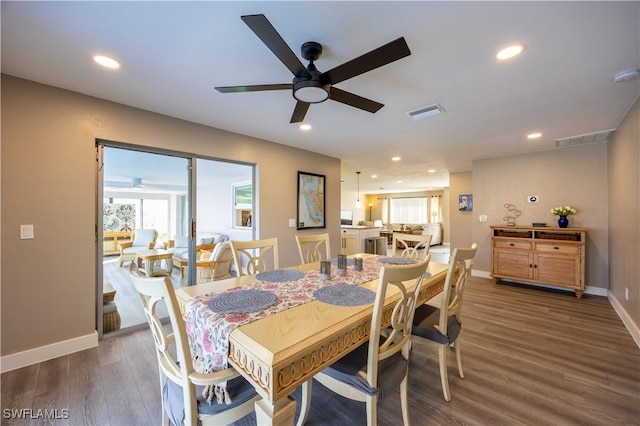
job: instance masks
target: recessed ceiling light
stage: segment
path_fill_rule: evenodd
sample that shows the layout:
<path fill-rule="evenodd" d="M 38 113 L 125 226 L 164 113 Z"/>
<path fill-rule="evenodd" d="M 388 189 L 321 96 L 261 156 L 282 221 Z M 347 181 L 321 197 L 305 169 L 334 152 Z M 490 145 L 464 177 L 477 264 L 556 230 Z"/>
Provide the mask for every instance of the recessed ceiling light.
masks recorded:
<path fill-rule="evenodd" d="M 437 171 L 434 169 L 430 169 L 426 172 L 430 173 L 434 173 Z"/>
<path fill-rule="evenodd" d="M 514 45 L 505 48 L 501 50 L 496 54 L 496 58 L 499 60 L 504 60 L 512 58 L 520 54 L 524 51 L 525 47 L 524 45 Z"/>
<path fill-rule="evenodd" d="M 529 139 L 536 139 L 541 137 L 542 135 L 542 133 L 536 132 L 534 133 L 528 134 L 527 137 Z"/>
<path fill-rule="evenodd" d="M 400 184 L 402 183 L 402 180 L 398 180 L 397 183 Z"/>
<path fill-rule="evenodd" d="M 397 156 L 395 156 L 390 159 L 393 161 L 400 161 L 401 159 L 401 157 Z"/>
<path fill-rule="evenodd" d="M 313 127 L 309 124 L 302 124 L 299 126 L 300 130 L 307 131 L 311 129 Z"/>
<path fill-rule="evenodd" d="M 110 57 L 102 55 L 93 55 L 93 60 L 100 65 L 107 68 L 112 69 L 119 69 L 120 67 L 120 63 L 116 60 Z"/>
<path fill-rule="evenodd" d="M 374 175 L 376 174 L 372 175 L 371 174 L 371 178 L 375 178 L 374 179 L 378 177 L 378 175 Z"/>

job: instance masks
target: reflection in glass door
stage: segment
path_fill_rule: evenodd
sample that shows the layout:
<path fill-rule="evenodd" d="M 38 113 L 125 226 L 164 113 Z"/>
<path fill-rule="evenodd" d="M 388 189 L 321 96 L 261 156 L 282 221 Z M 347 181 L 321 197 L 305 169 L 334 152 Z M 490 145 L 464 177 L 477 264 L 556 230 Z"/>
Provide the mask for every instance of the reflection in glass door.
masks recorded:
<path fill-rule="evenodd" d="M 255 223 L 254 219 L 253 175 L 254 167 L 251 165 L 204 159 L 196 159 L 196 187 L 197 213 L 196 240 L 198 261 L 195 268 L 189 270 L 190 283 L 196 284 L 235 275 L 232 261 L 228 261 L 229 249 L 224 250 L 230 240 L 251 240 L 254 236 Z"/>
<path fill-rule="evenodd" d="M 159 260 L 150 261 L 150 269 L 155 274 L 169 276 L 177 289 L 180 285 L 179 258 L 188 263 L 189 255 L 188 211 L 189 199 L 189 167 L 190 159 L 176 156 L 105 146 L 102 151 L 102 195 L 101 200 L 102 222 L 102 272 L 103 298 L 102 311 L 103 332 L 107 333 L 142 324 L 147 325 L 139 297 L 129 280 L 129 264 L 139 260 L 146 266 L 145 255 L 162 256 Z"/>

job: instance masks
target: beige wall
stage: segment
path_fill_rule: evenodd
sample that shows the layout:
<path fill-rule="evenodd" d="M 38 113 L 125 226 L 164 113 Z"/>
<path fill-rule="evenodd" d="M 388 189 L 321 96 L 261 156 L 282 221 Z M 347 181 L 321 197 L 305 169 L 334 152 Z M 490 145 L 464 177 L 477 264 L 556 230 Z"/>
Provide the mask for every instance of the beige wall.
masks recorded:
<path fill-rule="evenodd" d="M 632 108 L 613 135 L 608 144 L 609 232 L 610 278 L 610 297 L 614 297 L 630 317 L 637 329 L 640 324 L 640 192 L 640 100 L 636 100 Z M 625 300 L 625 288 L 628 288 L 629 300 Z"/>
<path fill-rule="evenodd" d="M 257 164 L 258 182 L 259 237 L 279 236 L 281 267 L 299 263 L 294 236 L 297 230 L 288 227 L 288 219 L 296 217 L 297 170 L 326 175 L 326 219 L 333 246 L 339 248 L 340 160 L 322 155 L 208 127 L 4 75 L 2 79 L 2 144 L 1 171 L 2 193 L 1 251 L 2 289 L 1 312 L 2 356 L 92 334 L 95 330 L 96 278 L 96 244 L 95 240 L 97 179 L 95 139 L 98 138 Z M 35 240 L 19 240 L 19 224 L 34 224 Z"/>
<path fill-rule="evenodd" d="M 589 228 L 586 245 L 586 286 L 608 288 L 608 271 L 609 265 L 608 242 L 607 175 L 607 144 L 601 143 L 490 159 L 477 160 L 473 162 L 473 189 L 474 199 L 473 224 L 473 239 L 480 245 L 473 267 L 482 271 L 491 271 L 490 225 L 504 225 L 505 203 L 514 204 L 522 214 L 515 222 L 519 225 L 529 225 L 533 222 L 541 222 L 557 226 L 557 218 L 550 213 L 551 207 L 569 204 L 577 209 L 577 214 L 569 217 L 569 226 Z M 526 203 L 529 195 L 539 196 L 539 202 L 534 204 Z M 477 221 L 480 214 L 488 214 L 488 220 L 485 224 Z"/>
<path fill-rule="evenodd" d="M 474 241 L 473 236 L 473 217 L 477 217 L 476 202 L 476 196 L 473 192 L 472 172 L 462 172 L 460 173 L 450 173 L 449 191 L 450 195 L 449 200 L 450 244 L 451 248 L 462 247 L 470 247 Z M 459 195 L 463 194 L 473 194 L 474 211 L 459 211 Z"/>

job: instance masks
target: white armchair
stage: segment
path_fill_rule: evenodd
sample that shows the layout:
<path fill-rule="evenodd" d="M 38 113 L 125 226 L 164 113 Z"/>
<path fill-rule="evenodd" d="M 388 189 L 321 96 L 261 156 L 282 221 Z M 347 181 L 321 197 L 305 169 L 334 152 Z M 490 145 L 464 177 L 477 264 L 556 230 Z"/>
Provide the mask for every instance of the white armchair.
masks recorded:
<path fill-rule="evenodd" d="M 119 243 L 120 258 L 119 259 L 119 266 L 122 267 L 124 262 L 136 260 L 136 252 L 153 248 L 156 240 L 158 236 L 158 232 L 154 229 L 136 229 L 133 234 L 130 242 Z"/>

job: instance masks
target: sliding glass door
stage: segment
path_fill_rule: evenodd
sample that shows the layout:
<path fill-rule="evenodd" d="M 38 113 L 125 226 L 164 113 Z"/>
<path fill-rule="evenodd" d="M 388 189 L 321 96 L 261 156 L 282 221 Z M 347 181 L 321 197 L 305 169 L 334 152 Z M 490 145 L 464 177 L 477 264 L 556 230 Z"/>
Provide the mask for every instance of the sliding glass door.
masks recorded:
<path fill-rule="evenodd" d="M 96 230 L 98 259 L 97 288 L 102 297 L 97 302 L 97 322 L 100 335 L 135 326 L 147 326 L 139 298 L 128 277 L 130 262 L 138 262 L 147 267 L 145 272 L 170 278 L 175 288 L 195 284 L 200 281 L 197 274 L 198 260 L 204 265 L 214 257 L 216 244 L 223 241 L 253 239 L 255 226 L 254 165 L 196 157 L 185 154 L 159 151 L 155 152 L 130 145 L 98 140 L 98 182 L 97 223 L 103 222 Z M 144 240 L 144 235 L 153 237 L 152 241 Z"/>

